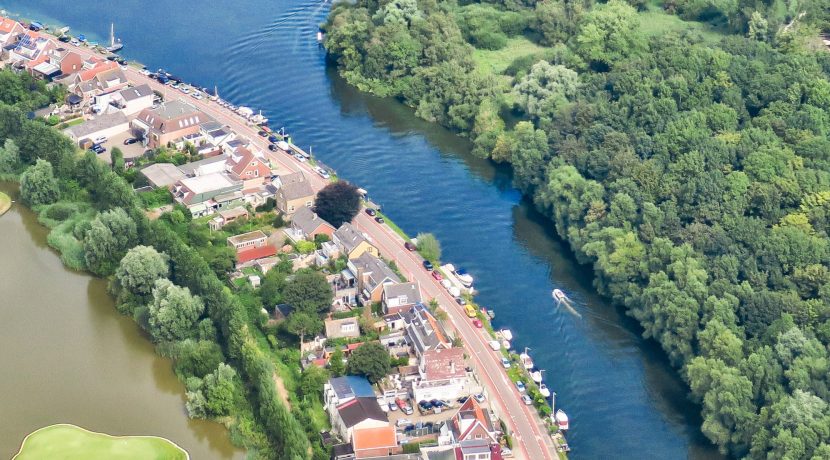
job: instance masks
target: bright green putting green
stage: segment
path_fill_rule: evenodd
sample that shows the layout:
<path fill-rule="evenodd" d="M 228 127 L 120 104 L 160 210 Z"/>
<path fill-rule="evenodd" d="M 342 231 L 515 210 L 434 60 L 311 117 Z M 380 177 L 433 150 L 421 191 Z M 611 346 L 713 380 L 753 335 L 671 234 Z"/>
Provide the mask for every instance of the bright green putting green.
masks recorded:
<path fill-rule="evenodd" d="M 170 441 L 160 437 L 130 436 L 119 437 L 89 431 L 73 425 L 60 424 L 42 428 L 25 437 L 19 453 L 12 460 L 78 460 L 83 459 L 96 460 L 100 459 L 123 460 L 184 460 L 189 458 L 187 453 Z"/>

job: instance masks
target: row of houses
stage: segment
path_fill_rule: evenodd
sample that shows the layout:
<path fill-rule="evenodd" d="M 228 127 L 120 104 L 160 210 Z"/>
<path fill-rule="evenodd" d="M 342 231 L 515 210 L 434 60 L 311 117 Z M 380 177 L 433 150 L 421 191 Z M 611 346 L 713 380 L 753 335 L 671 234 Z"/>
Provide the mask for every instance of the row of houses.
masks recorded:
<path fill-rule="evenodd" d="M 365 378 L 353 376 L 331 378 L 324 386 L 324 403 L 331 422 L 332 430 L 344 443 L 334 446 L 332 459 L 343 460 L 397 457 L 403 451 L 398 431 L 389 421 L 388 413 L 382 409 L 379 396 Z M 423 450 L 427 459 L 502 460 L 499 440 L 501 433 L 491 412 L 486 410 L 473 398 L 469 397 L 445 420 L 439 423 L 435 445 Z"/>

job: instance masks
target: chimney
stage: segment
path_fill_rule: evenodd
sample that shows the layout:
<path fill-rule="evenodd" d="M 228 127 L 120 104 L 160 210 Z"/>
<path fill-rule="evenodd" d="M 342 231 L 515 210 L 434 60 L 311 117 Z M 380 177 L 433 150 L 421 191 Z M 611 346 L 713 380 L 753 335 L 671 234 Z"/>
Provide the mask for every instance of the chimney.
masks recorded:
<path fill-rule="evenodd" d="M 450 363 L 450 370 L 451 374 L 455 374 L 456 370 L 455 363 L 456 362 L 452 361 Z"/>

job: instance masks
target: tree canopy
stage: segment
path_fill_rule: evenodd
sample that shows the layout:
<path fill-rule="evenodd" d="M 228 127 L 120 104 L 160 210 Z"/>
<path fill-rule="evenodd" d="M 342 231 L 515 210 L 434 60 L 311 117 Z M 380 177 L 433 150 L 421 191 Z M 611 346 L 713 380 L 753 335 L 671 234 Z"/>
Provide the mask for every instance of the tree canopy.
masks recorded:
<path fill-rule="evenodd" d="M 167 279 L 159 279 L 154 283 L 152 301 L 149 306 L 149 332 L 156 341 L 164 341 L 179 340 L 191 337 L 193 335 L 196 322 L 204 310 L 204 305 L 198 296 L 193 296 L 188 288 L 177 286 Z"/>
<path fill-rule="evenodd" d="M 357 187 L 343 180 L 329 184 L 319 191 L 316 197 L 314 210 L 320 217 L 328 222 L 336 228 L 340 227 L 344 222 L 349 222 L 356 216 L 360 209 L 361 203 L 361 196 Z"/>
<path fill-rule="evenodd" d="M 346 370 L 348 374 L 365 376 L 372 383 L 376 383 L 390 372 L 391 368 L 391 364 L 389 352 L 383 345 L 378 342 L 370 342 L 359 346 L 358 348 L 354 350 L 348 360 Z"/>
<path fill-rule="evenodd" d="M 283 289 L 282 296 L 283 302 L 293 306 L 295 309 L 315 314 L 327 311 L 331 306 L 333 295 L 332 288 L 321 273 L 314 271 L 296 273 Z"/>
<path fill-rule="evenodd" d="M 31 206 L 54 203 L 60 198 L 60 192 L 58 182 L 53 173 L 52 165 L 47 161 L 38 159 L 35 164 L 31 166 L 21 175 L 20 182 L 20 193 L 22 201 Z M 12 161 L 12 155 L 14 152 L 14 147 L 12 150 L 4 154 L 7 156 L 6 162 Z"/>
<path fill-rule="evenodd" d="M 152 247 L 139 245 L 130 249 L 122 259 L 115 273 L 116 278 L 122 287 L 137 296 L 147 296 L 151 294 L 156 280 L 167 277 L 169 272 L 168 258 L 165 254 L 161 254 Z"/>

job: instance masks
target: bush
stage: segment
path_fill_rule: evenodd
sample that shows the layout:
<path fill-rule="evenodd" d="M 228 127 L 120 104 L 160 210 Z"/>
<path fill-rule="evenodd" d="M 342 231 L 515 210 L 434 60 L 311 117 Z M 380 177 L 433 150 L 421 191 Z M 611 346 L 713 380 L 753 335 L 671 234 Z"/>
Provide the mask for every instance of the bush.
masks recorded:
<path fill-rule="evenodd" d="M 58 221 L 63 221 L 69 218 L 73 213 L 77 211 L 77 207 L 70 203 L 62 202 L 58 202 L 47 208 L 45 212 L 46 217 L 53 220 Z"/>

